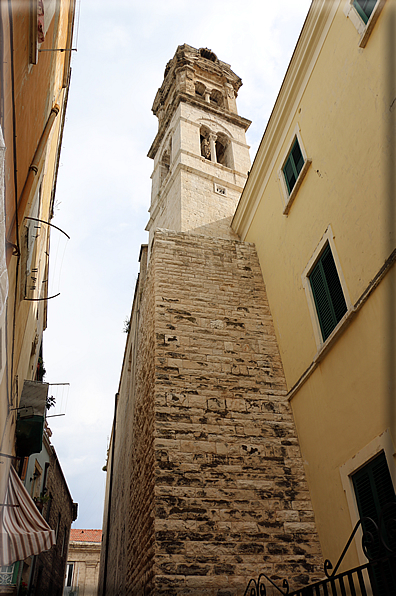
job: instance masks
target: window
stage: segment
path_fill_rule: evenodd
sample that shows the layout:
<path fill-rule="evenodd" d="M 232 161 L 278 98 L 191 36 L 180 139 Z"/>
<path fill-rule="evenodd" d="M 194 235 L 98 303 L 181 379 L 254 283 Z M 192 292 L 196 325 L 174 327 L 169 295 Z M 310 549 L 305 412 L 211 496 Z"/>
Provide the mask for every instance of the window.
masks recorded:
<path fill-rule="evenodd" d="M 386 527 L 391 525 L 393 510 L 385 507 L 395 501 L 395 493 L 385 454 L 383 451 L 351 476 L 360 517 L 362 521 L 363 532 L 371 533 L 372 540 L 368 546 L 368 553 L 370 557 L 375 559 L 386 555 L 386 551 L 374 526 L 367 518 L 371 519 L 378 527 L 382 537 L 387 543 L 389 547 L 394 549 L 396 545 L 395 536 L 390 533 L 386 536 Z M 373 567 L 373 580 L 377 594 L 395 593 L 396 585 L 396 572 L 391 569 L 390 563 L 384 562 L 380 569 Z M 382 513 L 382 524 L 380 522 Z"/>
<path fill-rule="evenodd" d="M 367 23 L 376 4 L 377 0 L 353 0 L 353 5 L 365 24 Z"/>
<path fill-rule="evenodd" d="M 318 261 L 309 275 L 309 280 L 311 287 L 321 331 L 323 340 L 326 340 L 347 311 L 347 307 L 334 259 L 329 244 L 327 244 Z"/>
<path fill-rule="evenodd" d="M 282 169 L 285 179 L 287 187 L 289 194 L 291 193 L 296 183 L 298 177 L 303 167 L 304 163 L 304 158 L 300 148 L 297 137 L 294 142 L 293 146 L 287 159 Z"/>
<path fill-rule="evenodd" d="M 0 567 L 0 586 L 15 586 L 17 582 L 19 568 L 20 562 L 16 562 L 8 566 L 4 566 Z"/>
<path fill-rule="evenodd" d="M 36 458 L 35 463 L 34 472 L 32 478 L 31 491 L 31 495 L 33 499 L 37 499 L 40 495 L 41 488 L 42 472 L 42 468 Z"/>
<path fill-rule="evenodd" d="M 160 185 L 162 185 L 170 170 L 170 156 L 169 151 L 165 150 L 162 155 L 161 161 L 160 164 Z"/>
<path fill-rule="evenodd" d="M 215 105 L 216 106 L 223 107 L 223 99 L 222 95 L 218 90 L 214 89 L 215 90 L 212 90 L 210 97 L 210 103 Z"/>
<path fill-rule="evenodd" d="M 31 2 L 30 17 L 30 64 L 37 64 L 38 60 L 38 45 L 44 42 L 46 34 L 56 11 L 56 0 L 34 0 Z"/>
<path fill-rule="evenodd" d="M 70 588 L 72 587 L 73 573 L 74 563 L 67 563 L 66 578 L 65 586 Z"/>
<path fill-rule="evenodd" d="M 215 146 L 216 160 L 220 164 L 232 169 L 233 167 L 232 145 L 229 139 L 224 133 L 219 132 L 216 136 Z"/>
<path fill-rule="evenodd" d="M 203 98 L 204 98 L 206 89 L 204 84 L 200 82 L 197 82 L 195 85 L 195 94 L 200 97 Z"/>
<path fill-rule="evenodd" d="M 386 0 L 346 0 L 344 8 L 344 14 L 349 19 L 356 29 L 360 36 L 359 45 L 360 48 L 365 48 L 372 32 L 384 6 Z"/>
<path fill-rule="evenodd" d="M 200 131 L 200 144 L 201 156 L 210 161 L 211 159 L 211 147 L 209 138 L 210 134 L 211 131 L 206 127 L 205 126 L 201 126 Z"/>
<path fill-rule="evenodd" d="M 311 164 L 312 160 L 308 158 L 302 142 L 298 123 L 294 130 L 291 143 L 288 146 L 288 151 L 280 163 L 282 164 L 278 172 L 278 176 L 280 181 L 284 202 L 283 214 L 288 215 L 293 202 L 300 187 Z"/>

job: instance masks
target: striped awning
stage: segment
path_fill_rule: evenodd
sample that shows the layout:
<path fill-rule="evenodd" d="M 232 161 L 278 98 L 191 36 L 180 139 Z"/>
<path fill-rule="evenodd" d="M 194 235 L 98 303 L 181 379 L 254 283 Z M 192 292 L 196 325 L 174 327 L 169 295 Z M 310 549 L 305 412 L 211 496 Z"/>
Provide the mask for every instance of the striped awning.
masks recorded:
<path fill-rule="evenodd" d="M 0 566 L 7 566 L 17 561 L 26 559 L 28 557 L 50 549 L 55 542 L 55 533 L 40 514 L 29 494 L 11 465 L 10 468 L 8 487 L 4 506 L 0 507 L 1 524 L 0 531 Z"/>

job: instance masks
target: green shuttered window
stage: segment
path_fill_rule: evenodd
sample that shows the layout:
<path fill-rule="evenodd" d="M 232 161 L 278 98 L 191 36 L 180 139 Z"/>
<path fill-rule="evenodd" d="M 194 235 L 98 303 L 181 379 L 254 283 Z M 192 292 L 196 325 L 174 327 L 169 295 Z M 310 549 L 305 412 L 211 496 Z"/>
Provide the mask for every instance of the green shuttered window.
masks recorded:
<path fill-rule="evenodd" d="M 328 243 L 319 260 L 309 276 L 309 278 L 324 342 L 331 333 L 346 312 L 347 307 L 341 285 L 332 253 Z"/>
<path fill-rule="evenodd" d="M 371 519 L 380 528 L 382 536 L 390 548 L 396 549 L 396 538 L 394 534 L 386 532 L 386 528 L 392 528 L 393 508 L 389 508 L 389 504 L 395 501 L 395 492 L 384 452 L 382 452 L 354 474 L 351 475 L 360 517 L 362 521 L 363 531 L 372 534 L 372 541 L 367 549 L 370 557 L 376 559 L 388 554 L 372 524 L 367 518 Z M 390 563 L 385 561 L 380 568 L 373 567 L 373 584 L 375 596 L 384 596 L 396 593 L 396 571 Z"/>
<path fill-rule="evenodd" d="M 293 146 L 283 168 L 283 172 L 289 194 L 291 193 L 294 186 L 297 180 L 298 176 L 304 165 L 304 158 L 301 151 L 297 138 L 296 138 L 294 142 Z"/>
<path fill-rule="evenodd" d="M 377 0 L 354 0 L 353 5 L 365 24 L 367 23 L 370 17 L 377 2 Z"/>

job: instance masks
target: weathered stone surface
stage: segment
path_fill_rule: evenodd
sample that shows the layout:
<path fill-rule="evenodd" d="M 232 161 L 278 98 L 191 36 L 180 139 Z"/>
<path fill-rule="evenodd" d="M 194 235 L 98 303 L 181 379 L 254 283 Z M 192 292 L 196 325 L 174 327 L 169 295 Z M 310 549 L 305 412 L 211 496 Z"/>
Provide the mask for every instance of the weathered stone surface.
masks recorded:
<path fill-rule="evenodd" d="M 147 277 L 141 276 L 126 352 L 119 396 L 116 436 L 115 478 L 112 495 L 118 505 L 112 508 L 112 535 L 119 538 L 110 545 L 109 582 L 115 593 L 170 595 L 242 594 L 248 580 L 263 570 L 276 580 L 294 577 L 300 584 L 320 575 L 320 550 L 292 417 L 286 397 L 284 377 L 262 279 L 254 246 L 236 241 L 163 231 L 156 231 Z M 126 583 L 118 584 L 116 568 L 121 559 Z M 125 466 L 130 472 L 130 480 L 125 482 Z"/>

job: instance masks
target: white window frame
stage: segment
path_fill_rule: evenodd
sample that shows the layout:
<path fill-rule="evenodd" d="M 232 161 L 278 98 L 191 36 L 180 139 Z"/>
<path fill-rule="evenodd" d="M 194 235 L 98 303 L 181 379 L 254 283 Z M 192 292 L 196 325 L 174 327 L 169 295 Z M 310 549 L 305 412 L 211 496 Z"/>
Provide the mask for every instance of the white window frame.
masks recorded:
<path fill-rule="evenodd" d="M 284 204 L 283 214 L 288 215 L 293 202 L 310 166 L 312 162 L 312 159 L 308 158 L 301 136 L 300 128 L 297 123 L 292 135 L 290 142 L 289 142 L 287 151 L 283 156 L 280 169 L 278 171 L 278 176 L 280 183 Z M 299 174 L 295 184 L 290 194 L 285 180 L 283 169 L 293 147 L 295 139 L 297 139 L 300 149 L 304 159 L 304 164 Z"/>
<path fill-rule="evenodd" d="M 365 48 L 371 33 L 385 4 L 386 0 L 378 0 L 373 10 L 367 23 L 365 24 L 353 4 L 354 0 L 346 0 L 343 11 L 346 17 L 349 18 L 352 23 L 355 27 L 360 37 L 358 44 L 360 48 Z"/>
<path fill-rule="evenodd" d="M 353 474 L 376 457 L 379 453 L 384 452 L 395 491 L 396 493 L 396 467 L 394 464 L 394 456 L 396 452 L 392 439 L 390 429 L 388 428 L 343 464 L 339 469 L 342 485 L 344 490 L 353 528 L 360 518 L 352 479 Z M 361 547 L 362 532 L 360 527 L 355 538 L 358 554 L 360 564 L 365 564 L 367 560 Z"/>
<path fill-rule="evenodd" d="M 314 335 L 318 350 L 322 350 L 323 346 L 328 344 L 338 329 L 352 310 L 353 306 L 347 288 L 346 281 L 343 274 L 340 261 L 337 252 L 334 240 L 335 237 L 331 225 L 329 225 L 319 242 L 314 252 L 308 262 L 301 276 L 302 284 L 306 294 L 309 311 L 313 327 Z M 314 298 L 311 285 L 309 278 L 323 251 L 326 244 L 329 244 L 336 267 L 338 276 L 340 281 L 347 307 L 347 311 L 344 316 L 335 327 L 329 337 L 324 341 L 322 335 L 321 329 Z"/>

